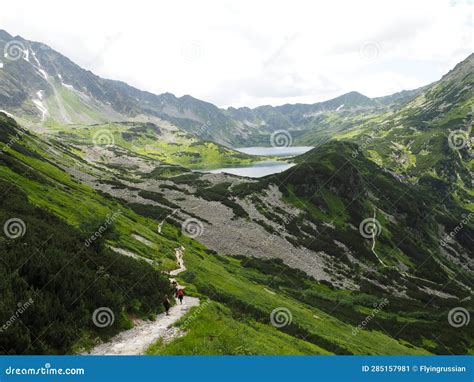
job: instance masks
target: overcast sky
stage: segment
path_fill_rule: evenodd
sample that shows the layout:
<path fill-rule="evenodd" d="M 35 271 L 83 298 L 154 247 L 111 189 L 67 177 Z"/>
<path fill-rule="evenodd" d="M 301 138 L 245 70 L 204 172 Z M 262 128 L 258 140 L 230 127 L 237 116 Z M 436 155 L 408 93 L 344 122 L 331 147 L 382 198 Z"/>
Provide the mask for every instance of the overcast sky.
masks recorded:
<path fill-rule="evenodd" d="M 221 106 L 251 106 L 304 102 L 311 103 L 328 99 L 353 90 L 371 97 L 386 95 L 404 89 L 416 88 L 436 80 L 473 51 L 473 0 L 352 1 L 242 0 L 227 1 L 217 0 L 133 0 L 89 0 L 53 1 L 14 0 L 1 2 L 0 27 L 11 34 L 46 43 L 83 67 L 103 77 L 122 80 L 141 89 L 156 93 L 171 92 L 178 96 L 188 94 Z"/>

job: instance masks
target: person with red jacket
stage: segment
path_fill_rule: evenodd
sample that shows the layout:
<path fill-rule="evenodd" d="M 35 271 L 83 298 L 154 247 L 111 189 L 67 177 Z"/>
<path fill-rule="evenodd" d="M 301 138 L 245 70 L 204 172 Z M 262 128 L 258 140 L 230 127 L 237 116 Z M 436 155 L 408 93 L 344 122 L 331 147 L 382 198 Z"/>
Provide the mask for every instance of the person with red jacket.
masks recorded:
<path fill-rule="evenodd" d="M 177 296 L 179 301 L 180 301 L 181 306 L 183 301 L 184 296 L 184 292 L 181 288 L 180 290 L 179 288 Z"/>

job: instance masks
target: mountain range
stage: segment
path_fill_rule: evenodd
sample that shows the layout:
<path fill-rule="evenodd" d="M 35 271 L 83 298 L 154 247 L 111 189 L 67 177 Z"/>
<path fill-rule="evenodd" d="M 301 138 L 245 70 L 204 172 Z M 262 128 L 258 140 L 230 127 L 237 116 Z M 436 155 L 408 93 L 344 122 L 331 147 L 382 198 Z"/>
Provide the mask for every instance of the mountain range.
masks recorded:
<path fill-rule="evenodd" d="M 472 313 L 474 209 L 472 138 L 474 59 L 473 53 L 436 82 L 422 88 L 371 99 L 355 91 L 321 103 L 223 109 L 189 96 L 155 95 L 116 81 L 103 79 L 77 65 L 48 46 L 0 31 L 0 50 L 7 52 L 0 73 L 0 186 L 2 193 L 0 224 L 19 218 L 21 233 L 0 238 L 2 290 L 6 296 L 0 309 L 0 321 L 7 321 L 20 301 L 35 301 L 21 317 L 21 322 L 0 333 L 0 353 L 59 354 L 82 352 L 132 326 L 135 318 L 149 319 L 163 310 L 160 301 L 172 289 L 163 274 L 176 268 L 175 249 L 183 247 L 187 271 L 177 277 L 188 294 L 208 302 L 176 325 L 182 335 L 170 342 L 157 341 L 148 351 L 154 354 L 473 354 L 474 342 L 470 329 L 452 324 L 452 310 Z M 257 179 L 191 171 L 196 168 L 254 163 L 258 159 L 232 149 L 246 145 L 271 146 L 282 133 L 286 145 L 299 144 L 317 147 L 291 160 L 294 165 L 284 172 Z M 105 306 L 115 313 L 115 322 L 105 330 L 90 323 L 94 309 Z M 284 325 L 274 324 L 275 310 L 289 318 Z"/>
<path fill-rule="evenodd" d="M 13 37 L 4 31 L 0 31 L 0 47 L 4 48 L 7 41 L 18 41 L 24 58 L 11 65 L 7 60 L 3 71 L 0 99 L 17 115 L 36 122 L 67 124 L 89 124 L 129 120 L 167 121 L 185 131 L 205 140 L 209 140 L 229 146 L 259 144 L 270 145 L 269 135 L 276 130 L 295 130 L 297 136 L 310 131 L 323 120 L 333 117 L 337 111 L 344 118 L 348 110 L 354 114 L 362 114 L 368 111 L 376 113 L 399 106 L 422 91 L 422 89 L 401 92 L 390 96 L 371 99 L 357 92 L 348 93 L 328 101 L 312 104 L 285 105 L 276 107 L 262 106 L 254 109 L 244 108 L 235 108 L 221 109 L 211 104 L 186 95 L 179 98 L 169 93 L 157 95 L 142 91 L 121 82 L 101 78 L 75 64 L 65 57 L 44 44 L 25 40 L 19 36 Z"/>

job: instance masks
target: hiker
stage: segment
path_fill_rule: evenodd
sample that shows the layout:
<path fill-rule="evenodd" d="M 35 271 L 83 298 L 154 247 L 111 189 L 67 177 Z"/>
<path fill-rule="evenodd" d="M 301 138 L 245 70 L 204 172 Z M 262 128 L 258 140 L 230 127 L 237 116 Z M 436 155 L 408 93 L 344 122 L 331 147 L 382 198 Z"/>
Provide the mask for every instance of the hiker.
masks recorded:
<path fill-rule="evenodd" d="M 182 289 L 181 288 L 178 292 L 178 296 L 177 294 L 178 300 L 179 300 L 181 305 L 182 305 L 183 299 L 184 297 L 184 293 Z"/>
<path fill-rule="evenodd" d="M 169 315 L 169 310 L 171 306 L 170 300 L 169 300 L 168 296 L 165 296 L 164 300 L 163 301 L 163 305 L 165 309 L 166 315 Z"/>

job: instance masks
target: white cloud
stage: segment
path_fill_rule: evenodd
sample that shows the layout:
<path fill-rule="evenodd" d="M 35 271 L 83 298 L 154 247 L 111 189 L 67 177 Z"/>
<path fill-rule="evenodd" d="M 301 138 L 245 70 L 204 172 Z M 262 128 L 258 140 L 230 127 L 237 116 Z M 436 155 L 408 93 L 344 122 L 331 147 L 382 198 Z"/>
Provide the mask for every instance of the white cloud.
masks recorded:
<path fill-rule="evenodd" d="M 222 106 L 253 106 L 269 103 L 273 104 L 320 101 L 354 90 L 370 96 L 378 96 L 426 84 L 435 80 L 472 52 L 473 42 L 472 1 L 399 0 L 395 1 L 299 1 L 241 0 L 237 1 L 185 0 L 174 2 L 139 0 L 133 2 L 85 0 L 64 2 L 51 0 L 35 1 L 17 0 L 2 4 L 0 27 L 11 33 L 46 43 L 84 67 L 104 77 L 123 80 L 134 86 L 157 93 L 171 92 L 177 95 L 189 94 Z"/>

